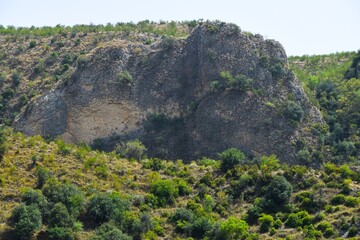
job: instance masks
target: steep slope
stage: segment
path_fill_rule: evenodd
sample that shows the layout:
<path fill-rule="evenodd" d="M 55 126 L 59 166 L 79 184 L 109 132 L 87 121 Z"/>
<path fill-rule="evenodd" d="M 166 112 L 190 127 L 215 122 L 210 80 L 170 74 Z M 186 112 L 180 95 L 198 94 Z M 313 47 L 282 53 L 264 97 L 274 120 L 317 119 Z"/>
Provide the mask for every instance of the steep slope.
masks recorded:
<path fill-rule="evenodd" d="M 148 36 L 134 38 L 130 40 L 126 38 L 116 38 L 92 50 L 70 76 L 28 106 L 15 123 L 15 129 L 30 135 L 39 134 L 52 137 L 60 136 L 68 142 L 77 143 L 81 142 L 94 143 L 105 148 L 110 148 L 120 141 L 138 138 L 149 148 L 150 155 L 173 159 L 181 158 L 187 160 L 205 156 L 214 157 L 216 153 L 230 147 L 236 147 L 250 155 L 276 154 L 282 161 L 293 163 L 306 161 L 315 165 L 318 161 L 316 152 L 318 141 L 312 130 L 322 124 L 321 116 L 318 110 L 310 104 L 294 74 L 288 69 L 285 51 L 278 42 L 271 40 L 264 40 L 261 36 L 242 33 L 236 25 L 214 22 L 206 22 L 198 25 L 186 39 L 153 36 L 148 45 Z M 299 157 L 299 151 L 305 152 L 306 157 Z"/>

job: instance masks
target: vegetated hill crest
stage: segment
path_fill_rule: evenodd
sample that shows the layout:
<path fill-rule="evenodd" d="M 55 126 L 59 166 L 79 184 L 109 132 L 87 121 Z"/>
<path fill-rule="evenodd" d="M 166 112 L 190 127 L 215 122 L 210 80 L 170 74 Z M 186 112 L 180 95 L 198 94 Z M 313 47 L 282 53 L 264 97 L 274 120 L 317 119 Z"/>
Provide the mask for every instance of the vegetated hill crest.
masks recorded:
<path fill-rule="evenodd" d="M 173 159 L 181 158 L 187 160 L 205 156 L 214 157 L 216 153 L 230 147 L 236 147 L 251 155 L 265 155 L 276 154 L 281 161 L 293 163 L 316 160 L 298 156 L 299 152 L 316 151 L 318 138 L 311 130 L 323 124 L 320 112 L 310 104 L 302 88 L 292 72 L 288 69 L 287 56 L 282 46 L 274 40 L 264 40 L 262 36 L 243 33 L 236 25 L 217 22 L 206 22 L 196 26 L 186 39 L 179 39 L 140 34 L 136 39 L 115 39 L 90 51 L 69 77 L 28 105 L 15 121 L 15 129 L 30 135 L 39 134 L 52 137 L 61 136 L 64 140 L 74 143 L 85 142 L 100 145 L 105 148 L 111 148 L 118 142 L 136 138 L 140 139 L 147 147 L 151 156 Z"/>

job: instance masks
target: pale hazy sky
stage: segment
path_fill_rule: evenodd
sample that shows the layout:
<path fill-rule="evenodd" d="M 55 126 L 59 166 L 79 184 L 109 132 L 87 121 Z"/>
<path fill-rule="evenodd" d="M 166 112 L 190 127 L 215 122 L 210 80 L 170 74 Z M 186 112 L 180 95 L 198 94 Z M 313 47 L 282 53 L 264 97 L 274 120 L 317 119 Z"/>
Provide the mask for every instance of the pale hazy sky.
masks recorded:
<path fill-rule="evenodd" d="M 218 20 L 235 23 L 243 30 L 261 34 L 267 38 L 275 39 L 281 42 L 289 55 L 316 54 L 332 53 L 342 51 L 355 51 L 360 49 L 360 0 L 250 0 L 246 1 L 240 0 L 222 0 L 218 1 L 210 0 L 134 0 L 130 1 L 118 0 L 63 0 L 59 1 L 43 0 L 0 0 L 0 24 L 6 26 L 10 25 L 19 26 L 53 26 L 57 24 L 65 25 L 84 24 L 101 24 L 133 21 L 137 22 L 146 19 L 154 21 L 165 20 L 196 20 L 200 19 Z"/>

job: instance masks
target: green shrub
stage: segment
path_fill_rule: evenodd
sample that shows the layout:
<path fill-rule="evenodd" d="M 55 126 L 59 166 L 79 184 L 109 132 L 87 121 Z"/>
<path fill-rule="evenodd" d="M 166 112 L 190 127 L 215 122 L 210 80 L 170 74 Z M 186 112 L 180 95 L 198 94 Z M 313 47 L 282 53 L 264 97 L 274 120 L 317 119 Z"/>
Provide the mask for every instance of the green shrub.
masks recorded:
<path fill-rule="evenodd" d="M 51 227 L 46 230 L 46 232 L 48 236 L 49 240 L 74 240 L 76 239 L 74 235 L 74 234 L 71 229 L 62 227 Z"/>
<path fill-rule="evenodd" d="M 206 233 L 207 232 L 211 230 L 213 225 L 209 219 L 205 217 L 198 217 L 194 222 L 190 224 L 189 228 L 186 230 L 190 233 L 189 235 L 197 239 L 200 239 L 204 237 Z"/>
<path fill-rule="evenodd" d="M 192 211 L 188 209 L 184 208 L 177 208 L 173 214 L 169 217 L 169 221 L 172 223 L 175 223 L 179 221 L 183 221 L 192 222 L 194 215 Z"/>
<path fill-rule="evenodd" d="M 297 213 L 292 213 L 288 215 L 287 219 L 285 222 L 285 226 L 293 228 L 302 227 L 311 223 L 312 222 L 312 218 L 311 217 L 307 211 L 301 211 Z"/>
<path fill-rule="evenodd" d="M 283 206 L 289 202 L 293 189 L 292 185 L 282 176 L 275 176 L 273 180 L 270 183 L 265 194 L 265 197 L 268 207 L 272 208 L 273 211 L 283 207 Z"/>
<path fill-rule="evenodd" d="M 0 162 L 2 161 L 4 156 L 7 151 L 8 147 L 7 142 L 7 137 L 5 129 L 2 127 L 0 127 Z"/>
<path fill-rule="evenodd" d="M 355 237 L 356 235 L 359 231 L 357 227 L 356 226 L 352 226 L 352 228 L 351 226 L 348 232 L 348 237 Z"/>
<path fill-rule="evenodd" d="M 258 220 L 260 224 L 260 232 L 268 232 L 271 227 L 273 227 L 274 223 L 274 220 L 272 216 L 270 215 L 262 214 L 262 215 Z"/>
<path fill-rule="evenodd" d="M 77 189 L 79 188 L 74 185 L 69 183 L 61 183 L 54 179 L 49 179 L 42 189 L 43 193 L 51 203 L 56 203 L 60 202 L 64 204 L 71 215 L 76 217 L 79 213 L 83 205 L 84 201 L 84 196 L 81 190 Z"/>
<path fill-rule="evenodd" d="M 249 226 L 248 225 L 245 221 L 235 217 L 231 216 L 225 221 L 221 223 L 220 228 L 220 233 L 219 235 L 223 238 L 215 238 L 218 239 L 247 239 Z"/>
<path fill-rule="evenodd" d="M 131 240 L 133 239 L 129 236 L 125 234 L 119 229 L 115 226 L 109 223 L 105 223 L 95 230 L 96 235 L 91 237 L 90 239 L 93 240 Z"/>
<path fill-rule="evenodd" d="M 360 200 L 359 198 L 351 196 L 347 196 L 349 197 L 346 197 L 345 202 L 344 201 L 345 206 L 350 207 L 355 207 L 359 204 Z"/>
<path fill-rule="evenodd" d="M 324 222 L 319 223 L 317 227 L 317 230 L 320 230 L 326 238 L 328 238 L 334 235 L 335 234 L 335 230 L 334 230 L 329 222 L 324 221 Z"/>
<path fill-rule="evenodd" d="M 296 121 L 300 121 L 303 116 L 304 112 L 300 104 L 296 102 L 289 100 L 285 103 L 284 115 L 290 119 Z"/>
<path fill-rule="evenodd" d="M 123 85 L 132 86 L 134 82 L 132 75 L 129 72 L 125 70 L 118 74 L 117 79 L 117 81 L 120 85 L 125 86 Z"/>
<path fill-rule="evenodd" d="M 28 189 L 23 193 L 21 197 L 21 201 L 26 205 L 28 206 L 31 205 L 35 205 L 38 207 L 42 214 L 46 213 L 48 211 L 48 207 L 49 203 L 48 204 L 47 200 L 40 190 Z"/>
<path fill-rule="evenodd" d="M 307 164 L 311 162 L 311 156 L 310 152 L 306 149 L 301 149 L 303 150 L 299 150 L 297 153 L 297 156 L 299 159 L 301 163 Z"/>
<path fill-rule="evenodd" d="M 33 41 L 30 41 L 29 46 L 29 48 L 33 48 L 36 47 L 37 44 L 35 40 L 31 40 Z"/>
<path fill-rule="evenodd" d="M 276 219 L 278 220 L 275 220 L 273 225 L 275 229 L 279 229 L 282 225 L 282 221 L 280 219 Z"/>
<path fill-rule="evenodd" d="M 285 71 L 282 64 L 278 62 L 278 63 L 273 64 L 270 68 L 271 69 L 269 69 L 271 73 L 274 78 L 278 78 L 285 74 Z"/>
<path fill-rule="evenodd" d="M 263 210 L 260 206 L 256 205 L 255 205 L 250 208 L 249 209 L 247 213 L 247 221 L 249 224 L 253 224 L 257 223 L 258 219 L 263 211 Z"/>
<path fill-rule="evenodd" d="M 32 236 L 34 232 L 40 229 L 42 225 L 42 220 L 40 211 L 36 205 L 24 206 L 26 205 L 21 205 L 13 209 L 10 221 L 11 225 L 14 227 L 16 238 L 22 240 L 26 240 L 31 239 Z"/>
<path fill-rule="evenodd" d="M 2 72 L 0 72 L 0 85 L 1 87 L 4 83 L 6 79 L 6 74 Z"/>
<path fill-rule="evenodd" d="M 219 155 L 221 162 L 221 163 L 220 167 L 221 171 L 226 172 L 234 168 L 234 166 L 245 162 L 245 156 L 242 152 L 235 148 L 230 148 L 219 154 Z"/>
<path fill-rule="evenodd" d="M 338 194 L 331 199 L 331 204 L 333 205 L 337 205 L 344 204 L 346 199 L 346 196 L 342 194 Z"/>
<path fill-rule="evenodd" d="M 310 225 L 308 225 L 304 226 L 303 230 L 305 238 L 308 239 L 320 239 L 322 238 L 322 234 L 321 231 L 317 231 L 311 223 Z"/>
<path fill-rule="evenodd" d="M 171 205 L 175 203 L 175 198 L 178 197 L 179 191 L 177 184 L 172 180 L 157 180 L 150 184 L 150 192 L 156 196 L 157 198 L 158 205 L 161 207 L 166 206 L 164 205 L 169 204 Z"/>
<path fill-rule="evenodd" d="M 133 159 L 131 158 L 138 160 L 142 159 L 147 149 L 146 148 L 140 141 L 136 139 L 136 140 L 129 141 L 124 144 L 119 145 L 116 147 L 116 151 L 122 155 L 129 159 Z"/>
<path fill-rule="evenodd" d="M 164 164 L 163 160 L 156 158 L 152 158 L 147 161 L 143 163 L 144 168 L 153 170 L 154 171 L 158 171 L 163 169 L 164 168 Z"/>
<path fill-rule="evenodd" d="M 52 227 L 68 228 L 73 226 L 74 221 L 72 217 L 70 215 L 66 207 L 63 203 L 59 202 L 54 205 L 54 206 L 51 210 L 49 216 L 49 226 Z"/>
<path fill-rule="evenodd" d="M 13 87 L 17 87 L 20 83 L 22 79 L 22 74 L 17 71 L 15 71 L 12 75 L 11 77 L 13 82 Z"/>
<path fill-rule="evenodd" d="M 87 216 L 95 222 L 96 224 L 100 224 L 108 221 L 114 218 L 120 218 L 123 213 L 130 208 L 130 202 L 120 197 L 120 195 L 116 192 L 111 193 L 103 193 L 97 194 L 90 198 L 87 208 Z"/>
<path fill-rule="evenodd" d="M 37 177 L 37 188 L 42 188 L 46 182 L 50 177 L 50 171 L 45 168 L 41 166 L 38 166 L 36 169 L 35 173 Z"/>

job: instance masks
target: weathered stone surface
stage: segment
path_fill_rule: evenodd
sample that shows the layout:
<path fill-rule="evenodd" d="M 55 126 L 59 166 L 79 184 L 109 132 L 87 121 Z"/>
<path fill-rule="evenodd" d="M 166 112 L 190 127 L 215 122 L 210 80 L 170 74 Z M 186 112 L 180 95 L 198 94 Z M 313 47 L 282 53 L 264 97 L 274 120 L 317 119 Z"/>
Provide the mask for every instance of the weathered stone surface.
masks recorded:
<path fill-rule="evenodd" d="M 175 159 L 180 158 L 188 160 L 204 156 L 215 157 L 216 153 L 230 147 L 236 147 L 250 154 L 259 155 L 275 153 L 282 161 L 293 163 L 297 162 L 295 142 L 301 138 L 316 147 L 316 138 L 304 128 L 322 120 L 319 110 L 311 106 L 294 74 L 288 70 L 286 53 L 278 42 L 271 40 L 265 40 L 259 35 L 250 35 L 242 33 L 235 25 L 229 24 L 207 22 L 195 28 L 187 39 L 154 38 L 154 43 L 150 45 L 119 39 L 105 46 L 99 47 L 87 55 L 88 60 L 84 68 L 78 69 L 67 81 L 41 97 L 27 108 L 16 121 L 15 129 L 31 135 L 36 134 L 55 136 L 59 135 L 66 141 L 75 143 L 82 142 L 92 143 L 101 138 L 106 147 L 111 147 L 116 141 L 137 138 L 141 139 L 149 149 L 149 155 Z M 241 74 L 254 80 L 251 89 L 246 91 L 228 87 L 215 91 L 210 88 L 213 80 L 223 81 L 218 74 L 223 71 L 228 71 L 234 76 Z M 304 111 L 304 116 L 299 124 L 294 124 L 282 114 L 282 107 L 289 98 L 301 104 Z M 132 84 L 119 84 L 118 75 L 127 70 L 131 75 L 133 80 Z M 276 64 L 281 65 L 283 72 L 277 76 L 273 69 Z"/>

